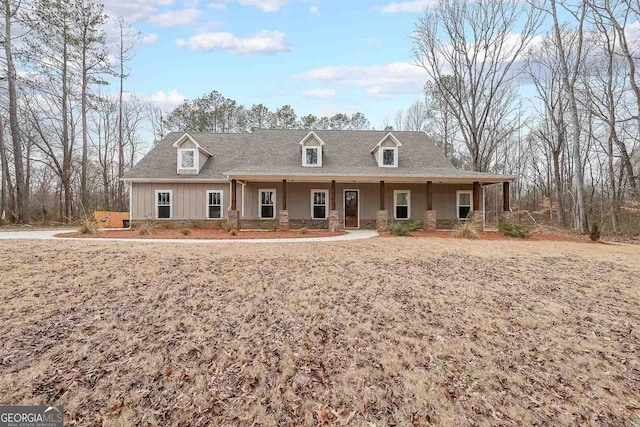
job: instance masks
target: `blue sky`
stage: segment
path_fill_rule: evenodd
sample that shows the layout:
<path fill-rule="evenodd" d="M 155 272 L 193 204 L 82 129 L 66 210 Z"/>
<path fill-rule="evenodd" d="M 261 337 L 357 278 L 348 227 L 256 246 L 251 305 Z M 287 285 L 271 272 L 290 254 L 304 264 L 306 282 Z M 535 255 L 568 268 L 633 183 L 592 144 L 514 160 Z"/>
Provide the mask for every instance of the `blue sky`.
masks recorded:
<path fill-rule="evenodd" d="M 428 0 L 393 2 L 389 0 L 372 1 L 286 0 L 140 0 L 107 0 L 106 11 L 113 15 L 122 15 L 142 32 L 143 42 L 131 64 L 131 75 L 128 80 L 128 90 L 153 99 L 168 109 L 184 98 L 195 98 L 214 89 L 245 105 L 263 103 L 273 109 L 285 104 L 291 104 L 298 114 L 332 115 L 338 112 L 362 111 L 376 128 L 381 128 L 385 117 L 392 120 L 397 110 L 423 98 L 422 88 L 426 80 L 425 72 L 410 64 L 411 34 L 416 19 L 427 4 Z"/>

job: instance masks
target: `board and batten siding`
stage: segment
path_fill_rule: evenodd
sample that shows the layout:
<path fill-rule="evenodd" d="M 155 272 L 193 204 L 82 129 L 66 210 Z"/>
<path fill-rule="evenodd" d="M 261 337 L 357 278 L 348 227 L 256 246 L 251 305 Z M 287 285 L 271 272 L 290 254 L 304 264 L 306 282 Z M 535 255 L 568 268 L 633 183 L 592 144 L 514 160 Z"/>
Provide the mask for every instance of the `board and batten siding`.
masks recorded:
<path fill-rule="evenodd" d="M 172 190 L 172 220 L 205 220 L 206 216 L 207 190 L 219 190 L 223 192 L 223 201 L 222 212 L 223 218 L 227 218 L 231 200 L 230 189 L 230 184 L 226 183 L 183 183 L 172 183 L 168 184 L 156 183 L 132 183 L 132 197 L 131 216 L 132 220 L 156 219 L 156 202 L 155 195 L 157 190 Z"/>

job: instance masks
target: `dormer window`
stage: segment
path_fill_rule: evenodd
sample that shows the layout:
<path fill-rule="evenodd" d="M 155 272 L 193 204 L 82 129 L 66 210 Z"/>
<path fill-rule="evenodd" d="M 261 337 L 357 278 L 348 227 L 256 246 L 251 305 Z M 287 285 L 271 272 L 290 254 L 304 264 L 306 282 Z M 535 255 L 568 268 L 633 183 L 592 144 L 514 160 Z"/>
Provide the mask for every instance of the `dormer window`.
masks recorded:
<path fill-rule="evenodd" d="M 304 159 L 304 166 L 319 166 L 320 155 L 320 147 L 304 147 L 305 154 Z"/>
<path fill-rule="evenodd" d="M 374 147 L 371 152 L 377 161 L 379 167 L 398 167 L 398 150 L 402 145 L 392 133 L 387 133 Z"/>
<path fill-rule="evenodd" d="M 382 165 L 385 166 L 396 166 L 397 148 L 382 148 Z"/>
<path fill-rule="evenodd" d="M 180 169 L 196 169 L 196 149 L 180 149 Z"/>
<path fill-rule="evenodd" d="M 300 141 L 302 158 L 302 166 L 307 167 L 322 167 L 324 141 L 313 131 L 308 134 Z"/>

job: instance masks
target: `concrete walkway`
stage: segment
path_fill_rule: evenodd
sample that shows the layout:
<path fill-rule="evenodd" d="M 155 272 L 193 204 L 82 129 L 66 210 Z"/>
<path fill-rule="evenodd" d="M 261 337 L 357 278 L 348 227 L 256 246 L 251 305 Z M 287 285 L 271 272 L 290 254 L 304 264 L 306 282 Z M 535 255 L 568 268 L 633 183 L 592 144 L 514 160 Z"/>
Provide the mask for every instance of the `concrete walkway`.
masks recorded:
<path fill-rule="evenodd" d="M 318 242 L 347 241 L 366 239 L 378 236 L 378 233 L 374 230 L 348 230 L 346 235 L 327 237 L 319 237 L 267 239 L 142 239 L 102 238 L 64 238 L 54 237 L 57 234 L 77 231 L 75 230 L 44 230 L 40 231 L 22 231 L 0 232 L 0 240 L 64 240 L 87 241 L 110 242 L 117 241 L 121 242 L 152 243 L 198 243 L 285 243 Z"/>

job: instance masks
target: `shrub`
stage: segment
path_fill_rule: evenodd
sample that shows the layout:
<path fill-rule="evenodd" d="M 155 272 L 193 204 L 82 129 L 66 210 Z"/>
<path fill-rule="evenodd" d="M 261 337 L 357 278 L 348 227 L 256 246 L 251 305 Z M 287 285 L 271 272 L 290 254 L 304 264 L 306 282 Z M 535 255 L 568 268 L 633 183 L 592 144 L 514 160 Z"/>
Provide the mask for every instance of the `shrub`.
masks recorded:
<path fill-rule="evenodd" d="M 97 223 L 95 219 L 87 216 L 85 216 L 80 222 L 79 228 L 79 232 L 82 234 L 93 234 L 97 233 L 98 227 L 97 228 Z"/>
<path fill-rule="evenodd" d="M 392 235 L 400 236 L 404 236 L 408 235 L 410 231 L 411 231 L 409 226 L 405 223 L 399 222 L 395 222 L 390 225 L 389 230 Z"/>
<path fill-rule="evenodd" d="M 601 232 L 600 232 L 598 224 L 594 222 L 591 227 L 590 234 L 590 239 L 593 241 L 599 241 L 601 237 Z"/>
<path fill-rule="evenodd" d="M 299 233 L 303 235 L 305 235 L 309 233 L 309 231 L 307 227 L 303 227 L 299 229 Z"/>
<path fill-rule="evenodd" d="M 499 225 L 499 231 L 506 236 L 517 238 L 525 239 L 530 237 L 530 233 L 528 229 L 524 226 L 520 224 L 511 222 L 501 222 Z"/>
<path fill-rule="evenodd" d="M 138 222 L 136 227 L 135 227 L 138 231 L 138 235 L 145 236 L 151 235 L 154 229 L 155 229 L 157 225 L 156 223 L 149 220 Z"/>
<path fill-rule="evenodd" d="M 410 220 L 405 222 L 406 226 L 408 227 L 409 231 L 415 231 L 420 230 L 423 228 L 423 224 L 420 221 L 413 219 Z"/>
<path fill-rule="evenodd" d="M 200 229 L 205 228 L 206 225 L 204 221 L 198 220 L 191 220 L 187 221 L 187 227 L 189 228 L 196 229 Z"/>
<path fill-rule="evenodd" d="M 222 230 L 226 231 L 227 232 L 231 231 L 231 224 L 226 220 L 222 220 L 218 222 L 218 227 Z"/>
<path fill-rule="evenodd" d="M 280 225 L 278 220 L 276 219 L 268 221 L 265 224 L 266 228 L 271 231 L 277 231 L 280 229 Z"/>
<path fill-rule="evenodd" d="M 189 236 L 191 233 L 191 229 L 186 227 L 184 227 L 180 229 L 180 233 L 185 236 Z"/>
<path fill-rule="evenodd" d="M 238 231 L 236 230 L 231 230 L 230 233 L 231 236 L 236 236 L 238 235 Z"/>
<path fill-rule="evenodd" d="M 478 229 L 475 223 L 470 220 L 465 221 L 460 221 L 455 225 L 454 230 L 454 236 L 458 237 L 469 238 L 473 238 L 475 239 L 479 237 Z"/>

